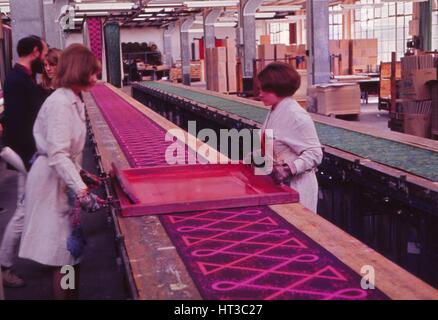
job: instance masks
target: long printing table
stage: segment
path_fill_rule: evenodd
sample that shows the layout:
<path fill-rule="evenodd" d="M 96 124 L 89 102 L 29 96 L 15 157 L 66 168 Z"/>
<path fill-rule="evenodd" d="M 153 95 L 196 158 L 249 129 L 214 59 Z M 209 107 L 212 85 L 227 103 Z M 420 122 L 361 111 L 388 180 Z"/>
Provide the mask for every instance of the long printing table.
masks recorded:
<path fill-rule="evenodd" d="M 328 160 L 333 161 L 340 161 L 344 159 L 354 163 L 354 170 L 364 176 L 367 171 L 378 172 L 384 174 L 384 178 L 379 177 L 377 182 L 371 180 L 367 183 L 379 184 L 382 189 L 394 190 L 393 195 L 415 204 L 433 214 L 437 215 L 438 201 L 438 149 L 438 141 L 392 132 L 375 129 L 369 126 L 335 119 L 315 114 L 311 114 Z M 165 103 L 177 103 L 181 107 L 204 115 L 219 122 L 231 121 L 236 125 L 243 127 L 259 128 L 267 115 L 268 110 L 259 102 L 204 90 L 165 82 L 144 82 L 133 86 L 133 94 L 136 99 L 143 102 L 143 95 L 151 96 L 161 100 Z M 335 158 L 331 159 L 332 154 Z"/>
<path fill-rule="evenodd" d="M 171 215 L 124 218 L 114 214 L 115 223 L 122 250 L 122 255 L 126 260 L 126 270 L 133 288 L 133 298 L 145 299 L 338 299 L 438 299 L 438 291 L 428 285 L 319 216 L 308 211 L 299 204 L 281 205 L 244 208 L 229 210 L 210 210 Z M 166 130 L 177 129 L 175 125 L 120 91 L 106 84 L 97 86 L 92 93 L 84 95 L 87 111 L 95 142 L 105 171 L 110 171 L 112 162 L 121 167 L 152 166 L 163 164 L 164 136 Z M 376 290 L 367 291 L 360 288 L 361 272 L 366 265 L 374 268 Z M 197 141 L 198 147 L 203 142 Z"/>

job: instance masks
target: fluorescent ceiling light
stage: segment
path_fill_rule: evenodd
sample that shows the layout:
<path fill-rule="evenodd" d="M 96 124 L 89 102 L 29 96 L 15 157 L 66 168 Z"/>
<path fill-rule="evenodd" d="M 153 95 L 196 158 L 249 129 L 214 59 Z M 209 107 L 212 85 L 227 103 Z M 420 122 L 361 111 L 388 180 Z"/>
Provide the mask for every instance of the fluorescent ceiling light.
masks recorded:
<path fill-rule="evenodd" d="M 382 8 L 384 5 L 384 3 L 378 3 L 374 4 L 341 4 L 341 6 L 343 9 L 352 10 L 359 9 L 363 9 Z"/>
<path fill-rule="evenodd" d="M 105 11 L 102 11 L 98 12 L 83 12 L 75 13 L 75 16 L 100 16 L 109 15 L 109 12 Z"/>
<path fill-rule="evenodd" d="M 0 6 L 0 11 L 3 13 L 9 13 L 10 11 L 10 7 L 8 6 Z"/>
<path fill-rule="evenodd" d="M 143 18 L 134 18 L 133 21 L 145 21 L 145 19 Z"/>
<path fill-rule="evenodd" d="M 147 7 L 174 7 L 183 6 L 183 3 L 161 3 L 157 2 L 159 3 L 149 3 L 148 2 Z"/>
<path fill-rule="evenodd" d="M 223 16 L 225 17 L 220 17 L 219 16 L 218 21 L 223 22 L 237 22 L 238 20 L 238 18 L 236 17 L 229 17 Z"/>
<path fill-rule="evenodd" d="M 214 27 L 236 27 L 237 23 L 235 22 L 216 22 L 215 24 L 214 22 Z"/>
<path fill-rule="evenodd" d="M 142 12 L 151 13 L 155 13 L 163 11 L 163 8 L 146 8 L 142 10 L 144 11 Z"/>
<path fill-rule="evenodd" d="M 305 20 L 306 18 L 306 16 L 304 15 L 291 15 L 284 17 L 288 20 L 286 21 L 294 21 Z"/>
<path fill-rule="evenodd" d="M 221 1 L 218 0 L 214 1 L 186 1 L 182 3 L 189 8 L 200 8 L 219 7 L 235 6 L 239 4 L 239 0 L 227 0 Z"/>
<path fill-rule="evenodd" d="M 95 10 L 129 10 L 133 9 L 135 3 L 131 2 L 125 2 L 123 3 L 84 3 L 76 4 L 76 10 L 86 11 Z"/>
<path fill-rule="evenodd" d="M 297 11 L 302 9 L 302 5 L 281 6 L 280 5 L 276 6 L 262 6 L 258 8 L 258 11 L 261 11 L 266 12 L 266 11 L 270 12 L 289 11 Z"/>
<path fill-rule="evenodd" d="M 272 18 L 277 14 L 274 12 L 259 12 L 255 13 L 255 18 Z"/>
<path fill-rule="evenodd" d="M 191 29 L 187 32 L 192 33 L 203 33 L 204 31 L 204 29 Z"/>

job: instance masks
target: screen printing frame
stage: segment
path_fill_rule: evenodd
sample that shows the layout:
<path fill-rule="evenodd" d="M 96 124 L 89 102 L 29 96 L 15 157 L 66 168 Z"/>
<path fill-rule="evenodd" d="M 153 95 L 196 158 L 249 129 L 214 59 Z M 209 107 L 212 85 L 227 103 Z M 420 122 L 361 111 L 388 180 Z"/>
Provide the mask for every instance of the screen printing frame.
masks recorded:
<path fill-rule="evenodd" d="M 299 202 L 299 193 L 283 184 L 279 185 L 275 185 L 271 177 L 264 175 L 254 175 L 246 165 L 242 164 L 207 164 L 163 166 L 132 168 L 120 169 L 113 163 L 113 174 L 115 178 L 115 189 L 117 193 L 121 209 L 121 216 L 126 217 L 159 214 L 186 212 L 201 210 L 235 208 L 249 206 L 272 205 L 277 204 L 294 203 Z M 205 176 L 217 174 L 216 178 L 223 179 L 232 178 L 239 184 L 244 184 L 246 188 L 249 188 L 255 193 L 246 195 L 234 195 L 210 197 L 210 199 L 183 200 L 179 199 L 181 194 L 174 194 L 175 199 L 169 199 L 162 201 L 152 201 L 142 202 L 135 189 L 134 180 L 152 178 L 156 179 L 155 186 L 151 183 L 150 187 L 160 188 L 160 184 L 165 178 L 156 180 L 162 175 L 166 175 L 173 174 L 175 181 L 180 180 L 183 176 L 186 183 L 190 183 L 190 178 L 186 175 L 202 174 Z M 224 176 L 224 171 L 229 172 Z M 130 180 L 129 176 L 134 179 Z"/>

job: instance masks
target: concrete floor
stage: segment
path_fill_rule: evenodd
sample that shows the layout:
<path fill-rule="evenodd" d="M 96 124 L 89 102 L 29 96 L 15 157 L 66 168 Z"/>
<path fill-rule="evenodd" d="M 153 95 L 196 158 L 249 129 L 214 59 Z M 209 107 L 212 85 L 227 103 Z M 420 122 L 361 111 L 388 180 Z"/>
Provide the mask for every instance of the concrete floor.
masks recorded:
<path fill-rule="evenodd" d="M 95 300 L 106 299 L 127 299 L 125 288 L 124 276 L 120 268 L 117 264 L 117 257 L 112 226 L 108 223 L 106 211 L 102 210 L 91 214 L 83 214 L 82 221 L 87 240 L 87 245 L 80 271 L 80 299 L 91 299 Z M 27 282 L 26 288 L 5 288 L 5 296 L 7 300 L 25 300 L 32 299 L 45 300 L 52 299 L 52 289 L 51 272 L 45 267 L 28 260 L 18 259 L 14 267 L 14 271 Z M 16 192 L 16 180 L 14 171 L 7 170 L 4 163 L 0 161 L 0 207 L 4 207 L 6 211 L 0 215 L 0 234 L 2 238 L 6 226 L 15 210 Z M 84 161 L 83 168 L 94 173 L 95 169 L 91 146 L 87 144 L 84 154 Z"/>
<path fill-rule="evenodd" d="M 359 122 L 368 125 L 372 126 L 379 129 L 391 131 L 388 127 L 389 115 L 388 111 L 382 110 L 378 110 L 378 97 L 370 97 L 368 104 L 361 104 L 361 113 L 359 117 Z"/>

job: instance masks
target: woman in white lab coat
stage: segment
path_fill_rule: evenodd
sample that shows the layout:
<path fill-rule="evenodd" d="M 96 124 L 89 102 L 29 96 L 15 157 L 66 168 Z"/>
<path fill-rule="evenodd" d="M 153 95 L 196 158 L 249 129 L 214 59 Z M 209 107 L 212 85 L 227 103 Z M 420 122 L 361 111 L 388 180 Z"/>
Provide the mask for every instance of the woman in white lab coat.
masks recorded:
<path fill-rule="evenodd" d="M 81 45 L 72 45 L 64 51 L 59 62 L 55 82 L 58 88 L 44 103 L 37 117 L 33 131 L 36 143 L 38 155 L 28 175 L 25 192 L 26 196 L 25 201 L 26 213 L 24 230 L 22 235 L 19 257 L 30 259 L 44 265 L 54 267 L 54 295 L 56 299 L 76 298 L 77 290 L 63 290 L 61 283 L 62 276 L 61 267 L 66 265 L 77 266 L 81 258 L 82 245 L 80 235 L 72 234 L 77 222 L 71 220 L 79 218 L 80 208 L 96 209 L 100 200 L 89 191 L 81 176 L 80 163 L 86 137 L 86 129 L 84 104 L 80 97 L 81 92 L 91 89 L 96 82 L 96 76 L 100 71 L 100 63 L 88 49 Z M 68 279 L 78 281 L 78 273 Z"/>
<path fill-rule="evenodd" d="M 289 64 L 278 62 L 274 62 L 265 67 L 257 76 L 260 87 L 260 98 L 264 105 L 272 107 L 262 127 L 262 141 L 266 129 L 271 129 L 273 133 L 273 156 L 274 163 L 272 175 L 277 182 L 283 182 L 288 184 L 300 194 L 300 203 L 309 210 L 316 213 L 318 197 L 318 185 L 315 172 L 317 167 L 321 162 L 323 155 L 320 142 L 313 121 L 307 111 L 303 108 L 293 99 L 293 94 L 300 88 L 300 74 Z"/>

